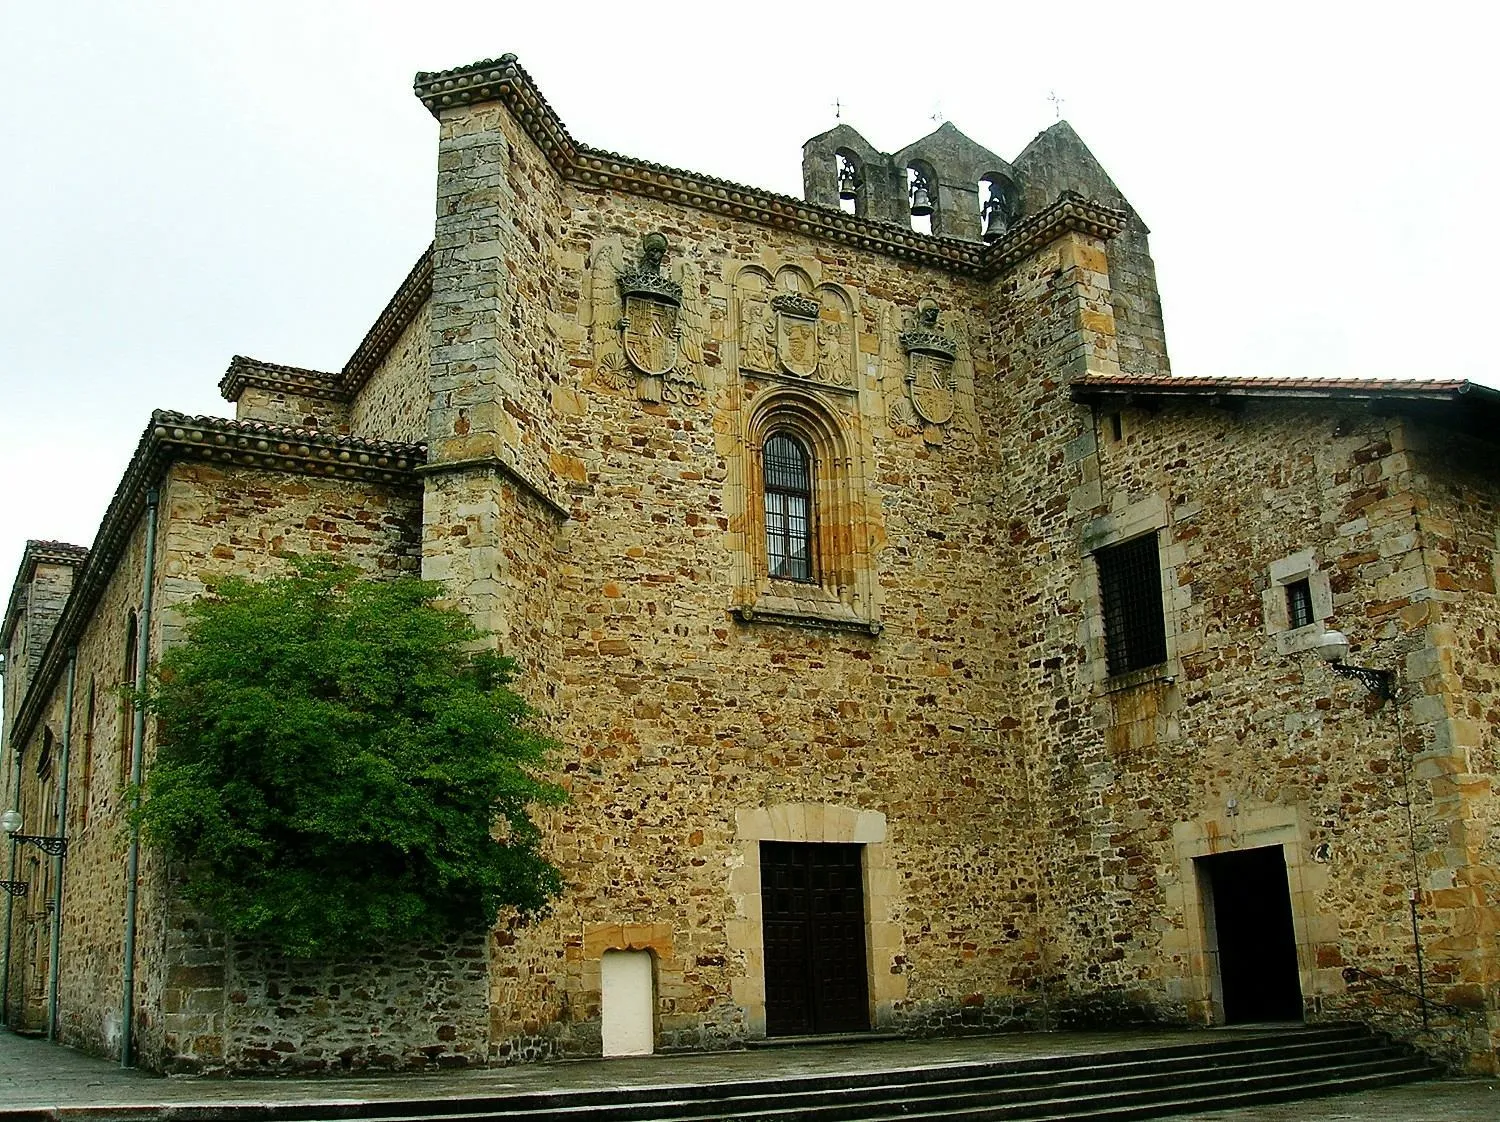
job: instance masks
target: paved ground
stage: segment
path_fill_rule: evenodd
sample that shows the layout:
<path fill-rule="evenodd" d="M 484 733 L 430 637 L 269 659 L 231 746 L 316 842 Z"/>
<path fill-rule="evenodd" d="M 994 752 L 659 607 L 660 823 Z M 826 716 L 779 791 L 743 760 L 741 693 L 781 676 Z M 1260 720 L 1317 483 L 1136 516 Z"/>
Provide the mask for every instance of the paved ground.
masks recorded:
<path fill-rule="evenodd" d="M 1019 1034 L 958 1040 L 880 1042 L 599 1061 L 576 1061 L 428 1075 L 343 1077 L 318 1079 L 234 1080 L 156 1077 L 40 1041 L 0 1030 L 0 1107 L 95 1107 L 208 1104 L 366 1101 L 438 1096 L 460 1097 L 518 1092 L 717 1082 L 836 1071 L 849 1072 L 1067 1054 L 1203 1040 L 1203 1032 Z M 1500 1118 L 1500 1080 L 1450 1080 L 1293 1104 L 1179 1117 L 1200 1122 L 1310 1122 L 1497 1122 Z"/>

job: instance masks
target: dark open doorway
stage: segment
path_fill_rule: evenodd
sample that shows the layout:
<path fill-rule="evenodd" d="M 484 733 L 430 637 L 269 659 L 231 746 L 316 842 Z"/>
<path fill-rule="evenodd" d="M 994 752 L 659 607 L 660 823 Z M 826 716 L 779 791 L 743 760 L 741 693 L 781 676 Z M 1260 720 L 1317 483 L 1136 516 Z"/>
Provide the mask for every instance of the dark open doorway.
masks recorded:
<path fill-rule="evenodd" d="M 1216 946 L 1225 1022 L 1301 1021 L 1304 1015 L 1287 872 L 1281 846 L 1272 846 L 1198 858 L 1197 863 L 1210 919 L 1211 939 Z"/>
<path fill-rule="evenodd" d="M 862 846 L 851 844 L 762 842 L 761 847 L 762 899 L 767 1025 L 768 1035 L 793 1035 L 868 1030 L 869 1022 L 862 859 Z"/>

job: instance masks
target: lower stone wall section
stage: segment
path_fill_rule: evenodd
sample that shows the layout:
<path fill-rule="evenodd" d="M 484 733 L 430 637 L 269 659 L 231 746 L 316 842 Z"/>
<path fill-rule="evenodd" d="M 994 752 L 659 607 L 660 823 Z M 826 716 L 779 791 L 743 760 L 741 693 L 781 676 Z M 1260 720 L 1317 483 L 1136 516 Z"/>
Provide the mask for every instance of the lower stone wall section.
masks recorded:
<path fill-rule="evenodd" d="M 173 1073 L 267 1075 L 450 1069 L 485 1064 L 489 1030 L 486 1015 L 486 967 L 483 934 L 456 935 L 359 959 L 295 960 L 253 943 L 225 940 L 189 915 L 175 924 L 171 963 L 166 967 L 163 1009 L 168 1039 L 160 1068 Z"/>

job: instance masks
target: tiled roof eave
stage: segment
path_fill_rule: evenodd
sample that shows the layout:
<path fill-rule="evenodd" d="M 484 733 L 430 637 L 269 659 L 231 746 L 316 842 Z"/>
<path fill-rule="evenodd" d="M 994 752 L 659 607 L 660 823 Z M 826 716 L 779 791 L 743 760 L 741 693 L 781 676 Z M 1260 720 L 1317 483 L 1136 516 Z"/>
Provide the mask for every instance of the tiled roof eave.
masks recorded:
<path fill-rule="evenodd" d="M 433 248 L 430 244 L 414 265 L 337 376 L 339 386 L 348 399 L 352 400 L 390 350 L 402 333 L 414 320 L 431 295 L 433 271 Z"/>
<path fill-rule="evenodd" d="M 64 666 L 66 655 L 87 624 L 146 507 L 147 491 L 158 485 L 172 462 L 190 460 L 339 479 L 355 479 L 421 487 L 415 468 L 426 462 L 426 445 L 366 439 L 268 423 L 189 415 L 159 409 L 153 415 L 107 508 L 94 541 L 80 567 L 68 599 L 13 721 L 10 743 L 22 747 L 34 729 L 48 695 Z"/>
<path fill-rule="evenodd" d="M 276 392 L 288 392 L 341 403 L 349 401 L 349 397 L 340 384 L 339 374 L 271 363 L 235 354 L 219 384 L 220 394 L 228 401 L 236 403 L 246 387 L 254 386 Z"/>
<path fill-rule="evenodd" d="M 1500 393 L 1464 380 L 1212 377 L 1139 375 L 1089 375 L 1073 382 L 1070 388 L 1075 401 L 1107 396 L 1168 397 L 1209 397 L 1443 401 L 1456 401 L 1469 394 L 1500 401 Z"/>

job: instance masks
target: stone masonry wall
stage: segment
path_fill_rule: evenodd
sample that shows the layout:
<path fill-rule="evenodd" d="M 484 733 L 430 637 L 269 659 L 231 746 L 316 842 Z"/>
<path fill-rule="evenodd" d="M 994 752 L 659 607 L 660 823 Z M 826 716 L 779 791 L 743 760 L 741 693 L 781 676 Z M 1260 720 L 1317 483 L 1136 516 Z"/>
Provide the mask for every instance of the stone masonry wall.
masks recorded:
<path fill-rule="evenodd" d="M 1402 1000 L 1345 973 L 1354 967 L 1414 988 L 1414 954 L 1406 905 L 1415 860 L 1435 880 L 1455 865 L 1445 841 L 1464 816 L 1448 805 L 1432 747 L 1409 738 L 1436 686 L 1418 672 L 1434 655 L 1430 624 L 1441 581 L 1432 578 L 1414 513 L 1426 503 L 1398 421 L 1306 403 L 1223 411 L 1204 404 L 1122 412 L 1123 440 L 1114 440 L 1111 418 L 1078 411 L 1076 443 L 1096 465 L 1098 502 L 1052 521 L 1058 588 L 1068 579 L 1068 594 L 1046 608 L 1073 621 L 1072 657 L 1059 640 L 1061 678 L 1022 685 L 1058 726 L 1037 744 L 1051 744 L 1049 894 L 1044 941 L 1065 1016 L 1211 1017 L 1219 1014 L 1194 858 L 1263 844 L 1282 845 L 1291 887 L 1303 996 L 1310 1015 L 1382 1017 Z M 1106 678 L 1089 550 L 1148 529 L 1159 531 L 1169 648 L 1168 666 L 1147 680 Z M 1332 675 L 1302 639 L 1268 618 L 1278 561 L 1305 553 L 1330 592 L 1320 623 L 1349 633 L 1359 665 L 1397 668 L 1410 700 L 1380 706 L 1358 685 Z M 1473 922 L 1474 912 L 1441 914 L 1424 898 L 1429 957 Z M 1449 1028 L 1426 1042 L 1465 1059 L 1464 1030 Z M 1021 665 L 1047 666 L 1041 649 Z"/>
<path fill-rule="evenodd" d="M 427 439 L 430 336 L 430 313 L 425 306 L 396 340 L 388 353 L 359 390 L 349 408 L 349 429 L 358 436 L 404 442 L 423 442 Z"/>
<path fill-rule="evenodd" d="M 445 971 L 420 958 L 361 964 L 280 964 L 251 950 L 227 946 L 220 932 L 177 902 L 170 889 L 173 869 L 159 873 L 160 900 L 153 910 L 163 1046 L 154 1066 L 180 1070 L 307 1070 L 330 1066 L 362 1067 L 392 1051 L 404 1058 L 424 1046 L 445 1054 L 476 1046 L 472 1037 L 440 1039 L 437 1034 L 453 1017 L 432 1018 L 420 1008 L 431 998 L 434 974 Z M 166 513 L 160 617 L 166 644 L 181 637 L 181 608 L 225 576 L 263 577 L 285 571 L 285 555 L 330 556 L 377 575 L 413 574 L 417 566 L 418 493 L 410 488 L 198 463 L 175 464 L 163 495 Z M 356 992 L 393 1003 L 384 1018 L 385 1036 L 362 1020 L 362 1039 L 354 1041 L 336 1013 Z M 267 985 L 252 986 L 241 971 L 251 961 L 266 969 Z"/>
<path fill-rule="evenodd" d="M 241 420 L 258 421 L 301 428 L 346 433 L 351 430 L 349 404 L 307 394 L 250 385 L 242 389 L 235 403 L 235 418 Z M 392 437 L 388 439 L 409 439 L 404 437 Z"/>
<path fill-rule="evenodd" d="M 36 669 L 71 588 L 74 572 L 73 566 L 39 561 L 27 587 L 21 608 L 23 615 L 12 630 L 5 656 L 3 711 L 7 721 L 11 720 L 25 693 L 25 689 Z M 7 793 L 10 780 L 5 780 Z"/>
<path fill-rule="evenodd" d="M 741 823 L 768 808 L 790 833 L 815 837 L 811 809 L 776 817 L 777 806 L 874 814 L 891 861 L 877 892 L 888 910 L 872 920 L 874 1007 L 879 1024 L 924 1029 L 1018 1023 L 1028 1014 L 1012 998 L 1034 968 L 1034 883 L 1025 768 L 992 715 L 1003 710 L 1011 648 L 993 602 L 1008 573 L 994 560 L 996 489 L 986 468 L 1012 439 L 982 419 L 999 413 L 979 291 L 938 273 L 667 205 L 567 187 L 561 236 L 536 230 L 548 257 L 537 270 L 553 288 L 524 303 L 534 352 L 520 410 L 542 389 L 547 419 L 526 431 L 555 434 L 542 488 L 562 499 L 570 518 L 556 530 L 538 516 L 507 518 L 504 484 L 487 514 L 478 494 L 433 496 L 458 484 L 429 480 L 424 573 L 446 564 L 440 512 L 470 503 L 459 540 L 467 557 L 493 520 L 499 554 L 523 559 L 532 577 L 490 597 L 492 628 L 527 671 L 522 688 L 543 706 L 573 803 L 548 816 L 549 848 L 570 886 L 549 919 L 533 925 L 503 924 L 492 941 L 492 1055 L 498 1060 L 598 1051 L 600 1006 L 599 956 L 608 949 L 646 947 L 656 956 L 658 1029 L 663 1043 L 714 1047 L 765 1031 L 750 994 L 760 982 L 758 886 L 739 874 L 759 857 Z M 735 515 L 728 498 L 748 471 L 742 433 L 771 379 L 740 376 L 737 271 L 751 265 L 777 277 L 790 265 L 816 285 L 839 285 L 852 296 L 852 396 L 807 390 L 844 423 L 864 472 L 863 514 L 876 581 L 878 636 L 806 624 L 739 622 L 728 612 L 744 592 L 736 561 L 759 498 Z M 701 351 L 691 385 L 644 386 L 599 363 L 614 323 L 594 306 L 610 299 L 615 265 L 632 264 L 645 233 L 661 230 L 671 245 L 664 271 L 681 278 L 701 317 Z M 907 391 L 905 362 L 893 335 L 923 296 L 934 296 L 965 343 L 955 419 L 927 434 L 894 428 L 891 407 Z M 540 165 L 496 109 L 445 112 L 443 132 L 481 151 L 503 142 L 512 167 Z M 510 564 L 479 558 L 470 579 L 504 578 Z M 539 170 L 505 172 L 535 186 Z M 440 267 L 433 307 L 445 299 Z"/>
<path fill-rule="evenodd" d="M 130 741 L 130 712 L 119 691 L 125 683 L 128 619 L 141 603 L 144 522 L 136 526 L 125 557 L 101 595 L 98 607 L 78 641 L 69 782 L 68 853 L 64 866 L 59 992 L 60 1037 L 64 1042 L 98 1054 L 118 1054 L 121 1040 L 120 1010 L 124 902 L 123 859 L 129 836 L 124 817 Z M 44 990 L 33 985 L 43 978 L 52 917 L 44 912 L 51 897 L 50 876 L 38 862 L 29 877 L 41 874 L 18 908 L 12 936 L 21 939 L 23 922 L 37 945 L 36 954 L 12 956 L 12 998 L 29 989 L 35 997 L 14 1024 L 35 1029 L 45 1028 Z M 54 748 L 48 808 L 42 809 L 35 766 L 45 728 L 60 742 L 66 716 L 65 673 L 51 692 L 35 733 L 27 744 L 15 746 L 22 751 L 23 804 L 29 832 L 57 833 L 55 796 L 61 776 L 58 749 Z M 150 1019 L 141 1024 L 141 1041 L 150 1038 Z"/>
<path fill-rule="evenodd" d="M 1066 189 L 1128 212 L 1127 228 L 1111 242 L 1109 252 L 1110 300 L 1117 327 L 1118 360 L 1124 373 L 1163 374 L 1171 372 L 1165 342 L 1162 308 L 1149 246 L 1146 224 L 1067 122 L 1060 122 L 1037 136 L 1016 161 L 1015 168 L 1025 199 L 1025 213 L 1040 211 Z"/>
<path fill-rule="evenodd" d="M 69 853 L 65 864 L 59 1004 L 62 1042 L 94 1053 L 117 1055 L 121 1044 L 120 1004 L 124 902 L 123 864 L 130 836 L 124 817 L 130 746 L 130 713 L 119 692 L 124 680 L 129 615 L 140 607 L 145 530 L 141 523 L 128 543 L 79 641 L 69 791 Z M 281 553 L 332 554 L 382 573 L 416 570 L 417 495 L 385 487 L 199 464 L 177 464 L 164 484 L 158 546 L 156 605 L 151 636 L 152 659 L 181 633 L 176 606 L 200 594 L 216 575 L 260 575 L 281 568 Z M 233 1015 L 204 1013 L 209 989 L 223 1007 L 224 954 L 214 935 L 176 905 L 169 871 L 148 846 L 142 852 L 137 944 L 136 1046 L 139 1062 L 148 1067 L 222 1066 L 226 1035 L 238 1027 Z M 43 910 L 51 888 L 39 883 L 16 910 L 12 931 L 18 945 L 33 949 L 13 958 L 12 997 L 31 996 L 16 1024 L 40 1028 L 46 1013 L 36 976 L 44 968 L 50 921 Z M 43 795 L 34 768 L 23 768 L 23 804 L 30 824 L 51 832 L 41 805 L 55 799 L 58 764 L 54 748 L 53 782 Z M 60 740 L 65 710 L 65 680 L 58 680 L 33 739 L 21 747 L 24 761 L 35 761 L 44 728 Z M 451 1050 L 450 1042 L 436 1040 L 437 1024 L 419 1043 Z M 147 766 L 154 747 L 154 724 L 147 721 Z M 297 1036 L 312 1041 L 317 1031 L 297 1026 Z M 418 974 L 433 974 L 431 964 L 421 964 Z M 383 983 L 393 993 L 400 982 Z"/>
<path fill-rule="evenodd" d="M 1500 877 L 1500 802 L 1494 786 L 1500 767 L 1500 665 L 1500 487 L 1493 475 L 1494 446 L 1414 423 L 1406 427 L 1413 466 L 1425 500 L 1418 509 L 1417 529 L 1434 591 L 1428 645 L 1420 660 L 1408 660 L 1408 674 L 1422 677 L 1426 696 L 1413 698 L 1412 711 L 1418 730 L 1414 775 L 1430 792 L 1441 825 L 1420 857 L 1425 948 L 1435 995 L 1460 1011 L 1448 1015 L 1471 1057 L 1485 1057 L 1481 1070 L 1500 1070 L 1500 913 L 1491 888 Z"/>

